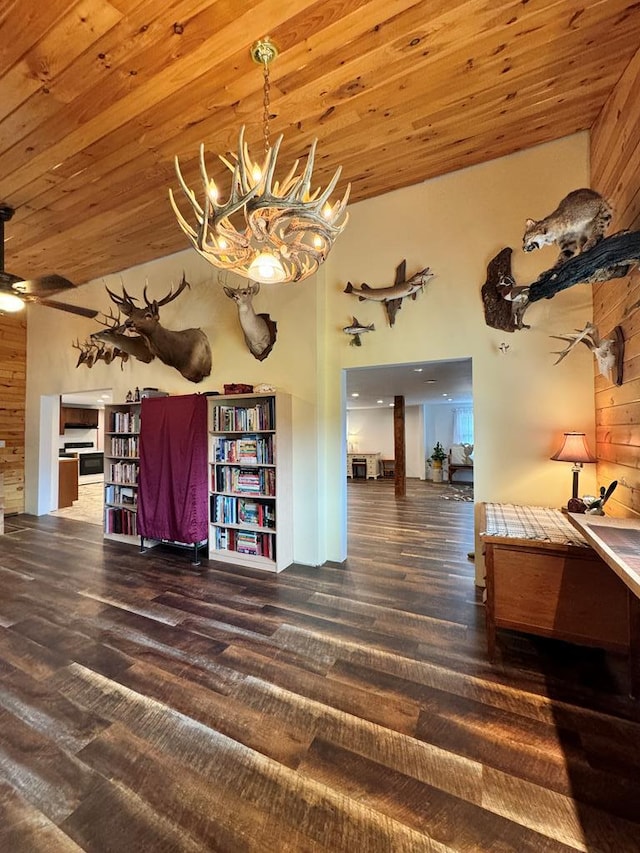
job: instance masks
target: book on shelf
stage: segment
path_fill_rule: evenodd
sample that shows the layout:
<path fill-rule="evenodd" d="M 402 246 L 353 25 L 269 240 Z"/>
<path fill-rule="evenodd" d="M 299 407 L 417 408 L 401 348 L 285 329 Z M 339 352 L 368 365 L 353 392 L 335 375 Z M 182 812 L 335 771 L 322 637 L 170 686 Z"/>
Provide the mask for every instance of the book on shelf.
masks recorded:
<path fill-rule="evenodd" d="M 107 467 L 107 480 L 113 483 L 129 485 L 136 485 L 138 480 L 138 473 L 139 469 L 137 463 L 119 461 L 114 463 L 110 463 Z"/>
<path fill-rule="evenodd" d="M 118 411 L 112 411 L 109 422 L 109 432 L 122 433 L 139 433 L 140 429 L 140 413 L 137 411 L 133 412 L 127 411 L 122 412 Z"/>
<path fill-rule="evenodd" d="M 213 437 L 213 457 L 216 462 L 236 463 L 247 465 L 273 464 L 274 460 L 273 445 L 273 437 L 270 435 L 265 437 L 249 436 L 237 439 L 233 439 L 221 436 Z"/>
<path fill-rule="evenodd" d="M 275 423 L 275 414 L 274 399 L 271 397 L 257 401 L 253 406 L 214 404 L 212 411 L 212 426 L 215 431 L 228 432 L 258 430 L 273 430 Z"/>
<path fill-rule="evenodd" d="M 223 465 L 217 467 L 212 480 L 212 491 L 232 492 L 238 494 L 259 494 L 275 496 L 276 475 L 274 469 L 229 467 Z"/>
<path fill-rule="evenodd" d="M 114 507 L 107 507 L 105 510 L 105 532 L 109 533 L 122 535 L 137 536 L 137 515 L 135 511 Z"/>

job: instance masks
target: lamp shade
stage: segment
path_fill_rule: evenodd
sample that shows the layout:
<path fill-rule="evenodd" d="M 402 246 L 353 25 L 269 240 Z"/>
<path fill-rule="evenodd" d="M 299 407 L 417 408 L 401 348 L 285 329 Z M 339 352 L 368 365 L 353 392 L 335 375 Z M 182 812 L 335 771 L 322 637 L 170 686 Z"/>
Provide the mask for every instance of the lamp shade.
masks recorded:
<path fill-rule="evenodd" d="M 593 463 L 598 460 L 591 453 L 587 445 L 585 433 L 579 432 L 568 432 L 564 434 L 564 440 L 562 445 L 558 451 L 550 458 L 555 461 L 560 461 L 576 463 Z"/>
<path fill-rule="evenodd" d="M 16 295 L 6 292 L 0 292 L 0 312 L 14 313 L 23 310 L 25 306 L 24 302 Z"/>

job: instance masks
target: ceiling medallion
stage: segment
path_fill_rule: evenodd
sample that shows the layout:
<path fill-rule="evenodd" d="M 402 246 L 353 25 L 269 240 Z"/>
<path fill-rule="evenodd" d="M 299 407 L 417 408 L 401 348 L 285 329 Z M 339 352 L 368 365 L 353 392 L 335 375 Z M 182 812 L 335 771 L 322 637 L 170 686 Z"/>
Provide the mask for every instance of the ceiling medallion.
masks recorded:
<path fill-rule="evenodd" d="M 232 173 L 231 190 L 227 201 L 220 204 L 218 187 L 206 171 L 203 143 L 200 147 L 200 172 L 204 190 L 204 208 L 198 202 L 194 191 L 188 187 L 182 175 L 177 156 L 174 162 L 179 183 L 195 214 L 196 228 L 182 216 L 170 189 L 170 200 L 179 225 L 199 253 L 215 266 L 258 282 L 298 282 L 313 274 L 325 260 L 335 240 L 347 223 L 346 207 L 350 191 L 350 184 L 342 199 L 332 205 L 329 199 L 341 175 L 341 166 L 337 169 L 326 189 L 311 191 L 311 182 L 317 139 L 313 140 L 304 171 L 298 176 L 298 159 L 282 182 L 274 180 L 277 159 L 283 136 L 279 136 L 272 148 L 269 141 L 269 65 L 278 55 L 277 47 L 266 37 L 251 48 L 252 59 L 264 67 L 264 106 L 263 119 L 264 159 L 261 165 L 251 159 L 244 137 L 245 127 L 240 129 L 237 152 L 230 160 L 219 154 L 220 159 Z"/>

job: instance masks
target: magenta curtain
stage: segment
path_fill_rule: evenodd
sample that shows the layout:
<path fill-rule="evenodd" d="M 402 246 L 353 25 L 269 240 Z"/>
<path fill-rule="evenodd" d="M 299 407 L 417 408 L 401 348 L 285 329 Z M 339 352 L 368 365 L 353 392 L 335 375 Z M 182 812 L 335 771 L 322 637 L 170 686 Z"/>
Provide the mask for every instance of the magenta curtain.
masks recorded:
<path fill-rule="evenodd" d="M 140 467 L 137 521 L 138 533 L 145 538 L 164 539 L 190 544 L 206 540 L 208 531 L 207 508 L 207 400 L 205 396 L 195 394 L 182 396 L 143 398 L 141 408 L 141 421 L 139 445 Z"/>

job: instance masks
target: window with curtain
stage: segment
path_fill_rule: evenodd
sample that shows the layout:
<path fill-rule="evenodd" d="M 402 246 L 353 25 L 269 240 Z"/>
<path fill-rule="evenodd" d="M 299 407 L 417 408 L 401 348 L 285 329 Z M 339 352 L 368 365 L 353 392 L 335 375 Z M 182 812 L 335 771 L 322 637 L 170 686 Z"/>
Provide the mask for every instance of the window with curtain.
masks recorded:
<path fill-rule="evenodd" d="M 453 412 L 453 444 L 474 444 L 474 431 L 473 408 L 470 406 L 455 408 Z"/>

